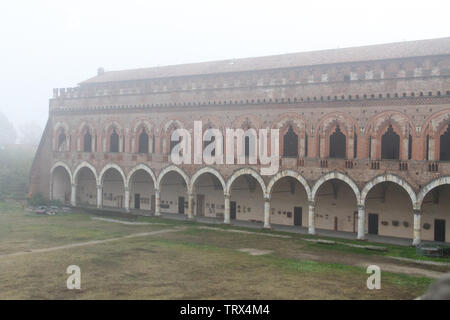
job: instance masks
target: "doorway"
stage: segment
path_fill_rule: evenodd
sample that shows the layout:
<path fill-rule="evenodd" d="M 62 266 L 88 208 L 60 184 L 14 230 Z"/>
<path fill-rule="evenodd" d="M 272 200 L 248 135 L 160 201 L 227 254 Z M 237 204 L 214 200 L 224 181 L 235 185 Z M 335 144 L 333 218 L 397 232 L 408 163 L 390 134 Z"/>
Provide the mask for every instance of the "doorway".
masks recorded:
<path fill-rule="evenodd" d="M 445 220 L 439 219 L 435 219 L 434 222 L 434 240 L 436 241 L 445 242 Z"/>
<path fill-rule="evenodd" d="M 180 214 L 184 214 L 185 212 L 185 210 L 184 197 L 179 197 L 178 200 L 178 213 Z"/>
<path fill-rule="evenodd" d="M 302 207 L 294 207 L 294 226 L 302 226 Z"/>
<path fill-rule="evenodd" d="M 371 234 L 378 235 L 378 214 L 370 213 L 369 212 L 368 219 L 368 233 Z"/>
<path fill-rule="evenodd" d="M 134 201 L 134 205 L 135 209 L 140 209 L 140 194 L 135 194 Z"/>
<path fill-rule="evenodd" d="M 230 204 L 230 220 L 235 220 L 236 218 L 236 203 L 235 201 L 231 201 Z"/>
<path fill-rule="evenodd" d="M 204 202 L 205 196 L 201 194 L 197 194 L 196 203 L 196 214 L 197 216 L 202 217 L 204 216 Z"/>

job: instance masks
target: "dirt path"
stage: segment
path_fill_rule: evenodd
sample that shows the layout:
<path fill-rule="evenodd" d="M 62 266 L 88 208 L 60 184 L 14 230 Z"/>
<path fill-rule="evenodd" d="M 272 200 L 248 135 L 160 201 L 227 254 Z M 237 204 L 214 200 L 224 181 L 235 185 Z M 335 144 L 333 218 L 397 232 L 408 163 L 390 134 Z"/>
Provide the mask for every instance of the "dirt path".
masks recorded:
<path fill-rule="evenodd" d="M 43 253 L 66 249 L 74 248 L 78 247 L 89 246 L 111 242 L 116 241 L 127 239 L 140 237 L 144 237 L 156 235 L 173 232 L 177 232 L 182 230 L 182 228 L 173 229 L 168 229 L 149 232 L 138 233 L 132 234 L 126 236 L 106 239 L 100 240 L 95 240 L 59 246 L 32 250 L 12 253 L 1 255 L 0 254 L 0 258 L 20 256 L 37 253 Z"/>

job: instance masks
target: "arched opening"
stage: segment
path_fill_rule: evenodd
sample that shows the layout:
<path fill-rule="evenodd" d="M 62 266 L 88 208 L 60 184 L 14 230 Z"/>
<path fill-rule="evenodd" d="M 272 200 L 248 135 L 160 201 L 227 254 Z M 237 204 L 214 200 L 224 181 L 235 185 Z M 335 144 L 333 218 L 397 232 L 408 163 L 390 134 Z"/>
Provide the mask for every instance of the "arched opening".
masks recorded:
<path fill-rule="evenodd" d="M 232 183 L 230 190 L 230 220 L 237 220 L 257 222 L 264 222 L 264 197 L 262 188 L 259 182 L 251 174 L 243 174 L 236 178 Z"/>
<path fill-rule="evenodd" d="M 448 210 L 450 206 L 450 185 L 444 184 L 431 189 L 426 195 L 423 200 L 422 205 L 421 234 L 422 240 L 445 242 L 450 242 L 450 214 Z"/>
<path fill-rule="evenodd" d="M 148 153 L 149 151 L 149 137 L 145 130 L 145 128 L 143 128 L 139 136 L 138 147 L 138 153 Z"/>
<path fill-rule="evenodd" d="M 386 181 L 377 184 L 370 189 L 365 199 L 366 225 L 369 234 L 406 238 L 413 238 L 413 210 L 411 198 L 406 190 L 395 182 Z"/>
<path fill-rule="evenodd" d="M 58 166 L 53 170 L 52 175 L 52 189 L 51 187 L 52 193 L 52 199 L 57 200 L 65 204 L 70 204 L 71 188 L 71 179 L 67 169 L 62 166 Z"/>
<path fill-rule="evenodd" d="M 345 182 L 339 179 L 330 179 L 322 184 L 317 191 L 315 197 L 316 208 L 315 211 L 315 227 L 319 229 L 323 229 L 356 233 L 358 229 L 357 200 L 354 190 Z"/>
<path fill-rule="evenodd" d="M 124 182 L 123 177 L 117 169 L 113 168 L 109 168 L 103 175 L 102 181 L 103 183 L 103 206 L 108 207 L 121 208 L 125 208 L 124 197 Z"/>
<path fill-rule="evenodd" d="M 383 134 L 381 144 L 381 158 L 384 159 L 399 159 L 400 142 L 400 138 L 398 134 L 393 129 L 392 125 L 389 125 L 387 131 Z"/>
<path fill-rule="evenodd" d="M 443 161 L 450 161 L 450 125 L 448 125 L 446 130 L 440 137 L 440 160 Z"/>
<path fill-rule="evenodd" d="M 271 224 L 276 224 L 300 226 L 308 226 L 308 197 L 304 186 L 296 179 L 293 177 L 287 176 L 276 181 L 271 190 L 271 198 L 270 205 L 271 203 L 270 215 Z"/>
<path fill-rule="evenodd" d="M 163 176 L 159 186 L 160 196 L 160 207 L 162 213 L 170 213 L 187 214 L 188 205 L 187 188 L 186 182 L 182 175 L 175 171 L 170 171 Z"/>
<path fill-rule="evenodd" d="M 86 133 L 84 134 L 83 143 L 83 151 L 86 152 L 91 152 L 92 150 L 92 137 L 89 130 L 86 130 Z"/>
<path fill-rule="evenodd" d="M 113 128 L 112 132 L 110 136 L 110 152 L 119 152 L 119 136 L 116 131 L 116 128 Z"/>
<path fill-rule="evenodd" d="M 341 131 L 339 125 L 338 125 L 332 135 L 330 135 L 329 142 L 329 157 L 332 158 L 346 158 L 346 137 Z"/>
<path fill-rule="evenodd" d="M 63 128 L 58 136 L 58 148 L 57 146 L 58 151 L 65 151 L 68 149 L 66 148 L 67 142 L 66 144 L 67 140 L 66 135 L 64 131 L 64 129 Z"/>
<path fill-rule="evenodd" d="M 207 172 L 200 174 L 196 180 L 193 185 L 194 205 L 194 215 L 200 217 L 207 217 L 224 218 L 224 192 L 222 184 L 218 178 L 214 174 Z"/>
<path fill-rule="evenodd" d="M 297 157 L 298 155 L 298 136 L 294 131 L 291 125 L 289 128 L 283 138 L 283 156 L 286 157 Z"/>
<path fill-rule="evenodd" d="M 81 205 L 96 206 L 97 202 L 97 192 L 96 179 L 94 174 L 91 169 L 87 167 L 84 167 L 79 170 L 74 178 L 76 182 L 77 188 L 76 194 L 77 198 L 76 200 L 77 204 Z"/>
<path fill-rule="evenodd" d="M 131 177 L 129 182 L 130 198 L 130 208 L 138 210 L 144 210 L 149 211 L 154 214 L 155 210 L 155 191 L 153 179 L 149 172 L 143 169 L 140 169 L 135 171 Z"/>

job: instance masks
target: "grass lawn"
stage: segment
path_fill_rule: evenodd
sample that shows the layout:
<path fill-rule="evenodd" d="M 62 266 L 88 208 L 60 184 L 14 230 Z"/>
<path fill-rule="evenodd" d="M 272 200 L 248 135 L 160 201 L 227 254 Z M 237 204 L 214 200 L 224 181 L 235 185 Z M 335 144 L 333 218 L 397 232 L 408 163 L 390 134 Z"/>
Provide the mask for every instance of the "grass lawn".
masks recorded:
<path fill-rule="evenodd" d="M 410 264 L 387 259 L 384 255 L 411 256 L 410 248 L 390 246 L 387 254 L 339 245 L 328 246 L 304 241 L 305 235 L 269 232 L 273 235 L 290 235 L 286 237 L 267 236 L 268 231 L 211 225 L 219 231 L 208 228 L 203 224 L 157 218 L 139 217 L 136 221 L 159 224 L 129 225 L 91 219 L 91 215 L 79 212 L 54 216 L 38 216 L 25 212 L 16 204 L 0 203 L 0 299 L 218 299 L 410 299 L 421 295 L 433 280 L 426 276 L 418 276 L 401 270 L 411 268 Z M 366 285 L 366 265 L 379 262 L 382 272 L 380 290 L 367 290 Z M 81 268 L 81 290 L 67 290 L 66 285 L 66 268 L 73 263 Z M 111 238 L 120 238 L 114 241 L 41 252 L 28 252 L 36 250 Z M 267 250 L 267 254 L 254 256 L 238 250 L 245 248 Z M 436 272 L 447 272 L 444 267 L 421 266 Z M 125 237 L 151 231 L 162 231 L 158 234 L 133 237 Z M 384 265 L 397 268 L 398 272 L 384 272 Z M 231 230 L 243 230 L 252 233 L 228 232 Z"/>

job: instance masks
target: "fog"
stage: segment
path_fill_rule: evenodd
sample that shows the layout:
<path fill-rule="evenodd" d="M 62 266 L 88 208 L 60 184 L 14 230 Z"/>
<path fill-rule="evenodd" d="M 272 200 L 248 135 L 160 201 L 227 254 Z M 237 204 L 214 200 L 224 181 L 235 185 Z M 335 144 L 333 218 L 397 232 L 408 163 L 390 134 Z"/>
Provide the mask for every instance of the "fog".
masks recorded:
<path fill-rule="evenodd" d="M 237 1 L 233 0 L 149 1 L 138 0 L 116 1 L 51 1 L 47 0 L 33 1 L 0 1 L 0 47 L 1 93 L 0 110 L 17 128 L 31 122 L 44 126 L 48 116 L 48 101 L 52 93 L 52 88 L 71 87 L 82 81 L 95 75 L 98 67 L 112 70 L 255 56 L 363 45 L 450 36 L 450 2 L 445 0 L 413 1 L 297 1 Z"/>

